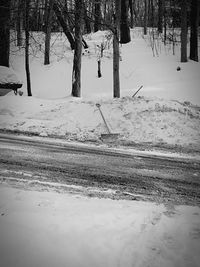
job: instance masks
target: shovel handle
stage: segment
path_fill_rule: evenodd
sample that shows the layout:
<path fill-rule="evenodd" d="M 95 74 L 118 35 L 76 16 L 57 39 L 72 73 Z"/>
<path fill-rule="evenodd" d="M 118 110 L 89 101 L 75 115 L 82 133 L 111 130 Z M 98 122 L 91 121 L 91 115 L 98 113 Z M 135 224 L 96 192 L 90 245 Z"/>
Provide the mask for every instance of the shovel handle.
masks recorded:
<path fill-rule="evenodd" d="M 142 87 L 141 85 L 137 91 L 136 91 L 132 97 L 134 98 L 137 93 L 143 88 L 143 84 Z"/>
<path fill-rule="evenodd" d="M 110 135 L 111 132 L 106 121 L 104 116 L 102 112 L 100 107 L 102 106 L 98 103 L 96 105 L 99 110 L 99 111 L 101 115 L 105 125 L 108 132 Z"/>

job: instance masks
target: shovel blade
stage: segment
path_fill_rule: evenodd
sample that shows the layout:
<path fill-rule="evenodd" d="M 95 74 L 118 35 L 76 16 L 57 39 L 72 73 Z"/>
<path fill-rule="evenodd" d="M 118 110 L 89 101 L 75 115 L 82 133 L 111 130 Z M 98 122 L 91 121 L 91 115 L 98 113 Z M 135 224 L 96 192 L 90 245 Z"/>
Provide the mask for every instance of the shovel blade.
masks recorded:
<path fill-rule="evenodd" d="M 101 140 L 104 141 L 114 141 L 118 139 L 120 135 L 119 133 L 111 133 L 107 134 L 101 134 Z"/>

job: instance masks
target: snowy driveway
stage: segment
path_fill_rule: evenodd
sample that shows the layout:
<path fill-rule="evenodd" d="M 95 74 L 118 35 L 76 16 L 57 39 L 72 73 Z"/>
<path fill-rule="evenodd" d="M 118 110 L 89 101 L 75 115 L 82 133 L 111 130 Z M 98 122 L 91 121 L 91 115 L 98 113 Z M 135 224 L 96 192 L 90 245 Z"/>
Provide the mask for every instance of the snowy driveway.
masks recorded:
<path fill-rule="evenodd" d="M 1 185 L 0 190 L 0 263 L 2 267 L 107 267 L 189 267 L 198 267 L 200 260 L 200 207 L 160 205 L 147 202 L 103 199 L 91 198 L 52 192 L 29 191 L 21 189 L 16 189 Z"/>

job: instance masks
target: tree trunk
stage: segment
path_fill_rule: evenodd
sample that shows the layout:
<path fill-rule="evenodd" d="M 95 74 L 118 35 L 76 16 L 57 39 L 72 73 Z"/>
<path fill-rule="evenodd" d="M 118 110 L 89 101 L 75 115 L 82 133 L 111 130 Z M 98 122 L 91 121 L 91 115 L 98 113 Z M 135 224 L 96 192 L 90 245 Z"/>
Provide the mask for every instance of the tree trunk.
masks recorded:
<path fill-rule="evenodd" d="M 54 10 L 52 10 L 54 2 L 54 0 L 49 0 L 49 3 L 47 5 L 46 18 L 45 27 L 46 25 L 45 33 L 46 31 L 45 40 L 45 48 L 44 61 L 44 65 L 46 65 L 50 64 L 50 46 L 51 34 L 52 18 L 52 11 Z"/>
<path fill-rule="evenodd" d="M 158 33 L 162 33 L 163 31 L 163 16 L 164 4 L 164 0 L 158 0 Z"/>
<path fill-rule="evenodd" d="M 190 20 L 191 24 L 190 45 L 190 59 L 198 62 L 198 35 L 199 17 L 199 0 L 192 0 L 191 3 L 191 7 Z"/>
<path fill-rule="evenodd" d="M 144 0 L 144 35 L 147 35 L 147 0 Z"/>
<path fill-rule="evenodd" d="M 40 29 L 40 11 L 39 4 L 39 0 L 36 0 L 34 8 L 33 16 L 34 15 L 36 21 L 35 22 L 35 27 L 36 31 L 39 31 Z"/>
<path fill-rule="evenodd" d="M 81 93 L 81 66 L 82 46 L 82 38 L 83 28 L 84 8 L 84 4 L 83 0 L 76 0 L 75 3 L 75 8 L 76 12 L 75 17 L 75 41 L 74 58 L 73 63 L 72 82 L 72 96 L 76 97 L 80 97 Z"/>
<path fill-rule="evenodd" d="M 17 19 L 16 23 L 17 37 L 17 46 L 22 46 L 22 29 L 23 23 L 22 4 L 22 0 L 18 0 L 17 11 Z"/>
<path fill-rule="evenodd" d="M 167 13 L 165 5 L 164 7 L 163 21 L 164 27 L 164 43 L 166 46 L 167 34 Z"/>
<path fill-rule="evenodd" d="M 130 27 L 133 28 L 134 24 L 133 11 L 133 0 L 129 0 L 130 15 Z"/>
<path fill-rule="evenodd" d="M 91 30 L 91 25 L 89 17 L 88 17 L 86 5 L 84 3 L 84 18 L 86 30 L 88 34 L 91 33 L 92 29 Z"/>
<path fill-rule="evenodd" d="M 101 70 L 101 59 L 98 59 L 97 64 L 98 62 L 98 78 L 101 78 L 102 77 Z"/>
<path fill-rule="evenodd" d="M 113 94 L 114 98 L 119 98 L 120 96 L 120 84 L 119 67 L 120 58 L 119 47 L 119 33 L 120 29 L 121 5 L 121 0 L 115 0 L 115 9 L 114 24 L 113 43 Z"/>
<path fill-rule="evenodd" d="M 151 13 L 152 27 L 156 26 L 155 25 L 155 23 L 154 12 L 155 14 L 154 9 L 154 0 L 151 0 Z"/>
<path fill-rule="evenodd" d="M 187 62 L 187 29 L 187 0 L 182 0 L 181 3 L 181 62 Z"/>
<path fill-rule="evenodd" d="M 29 66 L 29 18 L 30 4 L 30 0 L 26 0 L 24 1 L 25 9 L 25 67 L 26 71 L 27 85 L 27 92 L 28 96 L 32 96 L 31 89 L 30 69 Z"/>
<path fill-rule="evenodd" d="M 54 2 L 53 7 L 53 9 L 58 20 L 61 26 L 62 27 L 65 34 L 68 39 L 68 40 L 70 43 L 71 48 L 73 51 L 75 44 L 74 39 L 69 29 L 67 24 L 66 23 L 63 18 L 60 10 L 57 4 L 57 3 Z"/>
<path fill-rule="evenodd" d="M 10 45 L 10 24 L 9 26 L 10 20 L 10 10 L 11 0 L 1 0 L 0 7 L 0 65 L 4 66 L 9 67 L 9 63 Z"/>
<path fill-rule="evenodd" d="M 94 27 L 94 32 L 98 31 L 99 29 L 100 31 L 101 26 L 100 28 L 101 16 L 101 1 L 99 0 L 95 0 L 95 8 L 94 12 L 95 16 Z"/>
<path fill-rule="evenodd" d="M 128 6 L 129 0 L 122 0 L 121 3 L 121 15 L 120 32 L 120 43 L 125 44 L 129 42 L 130 42 L 131 38 L 130 37 L 130 31 L 128 23 Z"/>
<path fill-rule="evenodd" d="M 150 27 L 154 27 L 154 4 L 153 0 L 149 0 L 148 3 L 148 26 Z"/>

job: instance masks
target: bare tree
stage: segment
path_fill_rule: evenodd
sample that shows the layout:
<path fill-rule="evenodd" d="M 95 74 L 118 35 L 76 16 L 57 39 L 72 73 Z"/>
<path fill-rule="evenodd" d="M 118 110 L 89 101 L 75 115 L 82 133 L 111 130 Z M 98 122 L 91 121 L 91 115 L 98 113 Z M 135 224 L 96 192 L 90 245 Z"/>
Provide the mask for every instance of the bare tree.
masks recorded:
<path fill-rule="evenodd" d="M 144 35 L 147 35 L 147 14 L 148 16 L 147 12 L 148 14 L 147 4 L 147 0 L 144 0 L 144 23 L 143 27 Z"/>
<path fill-rule="evenodd" d="M 95 0 L 94 5 L 95 9 L 94 7 L 94 15 L 95 19 L 94 24 L 94 30 L 95 32 L 99 30 L 100 29 L 101 15 L 101 1 L 99 0 Z"/>
<path fill-rule="evenodd" d="M 74 48 L 74 39 L 67 24 L 63 18 L 61 11 L 59 8 L 58 4 L 55 2 L 54 1 L 53 8 L 53 9 L 58 20 L 61 26 L 62 27 L 65 34 L 68 39 L 68 40 L 70 43 L 72 51 Z"/>
<path fill-rule="evenodd" d="M 91 33 L 92 29 L 91 28 L 91 20 L 88 15 L 86 4 L 84 2 L 84 17 L 85 25 L 87 33 Z"/>
<path fill-rule="evenodd" d="M 27 85 L 27 92 L 28 96 L 32 96 L 31 89 L 30 69 L 29 66 L 29 34 L 29 20 L 30 4 L 30 0 L 24 0 L 25 12 L 25 67 L 26 71 Z"/>
<path fill-rule="evenodd" d="M 73 62 L 72 81 L 72 96 L 76 97 L 80 97 L 81 93 L 81 66 L 82 46 L 82 37 L 83 31 L 84 11 L 84 4 L 83 0 L 75 0 L 75 39 L 74 58 Z"/>
<path fill-rule="evenodd" d="M 129 4 L 130 14 L 130 26 L 132 29 L 134 25 L 134 21 L 133 6 L 133 0 L 129 0 Z"/>
<path fill-rule="evenodd" d="M 23 11 L 22 13 L 23 9 L 22 8 L 23 2 L 22 0 L 18 0 L 17 7 L 17 17 L 16 22 L 17 38 L 17 46 L 22 46 L 22 34 L 23 18 Z"/>
<path fill-rule="evenodd" d="M 182 0 L 181 3 L 181 62 L 187 62 L 187 34 L 188 30 L 187 23 L 187 0 Z"/>
<path fill-rule="evenodd" d="M 191 6 L 190 21 L 191 25 L 190 30 L 191 28 L 190 43 L 190 59 L 196 61 L 198 61 L 198 34 L 199 18 L 199 14 L 200 8 L 199 0 L 192 0 L 191 2 Z"/>
<path fill-rule="evenodd" d="M 46 65 L 50 64 L 50 46 L 51 34 L 52 18 L 54 0 L 45 0 L 48 1 L 46 5 L 47 5 L 46 15 L 45 30 L 46 33 L 45 38 L 45 49 L 44 60 L 44 64 Z"/>
<path fill-rule="evenodd" d="M 154 0 L 148 0 L 148 26 L 153 27 L 154 27 Z"/>
<path fill-rule="evenodd" d="M 163 32 L 163 23 L 164 7 L 164 0 L 158 0 L 158 32 L 161 33 Z"/>
<path fill-rule="evenodd" d="M 130 42 L 131 38 L 130 37 L 130 32 L 128 20 L 128 12 L 129 0 L 125 0 L 121 1 L 121 13 L 120 30 L 120 43 L 125 44 L 129 42 Z"/>
<path fill-rule="evenodd" d="M 11 0 L 1 0 L 0 5 L 0 65 L 9 67 L 9 62 L 10 44 L 10 24 L 9 26 L 10 20 L 10 12 Z"/>
<path fill-rule="evenodd" d="M 114 24 L 113 43 L 113 94 L 114 98 L 119 98 L 120 96 L 120 83 L 119 66 L 120 58 L 119 45 L 119 41 L 120 25 L 121 7 L 121 0 L 115 0 L 115 5 Z"/>

